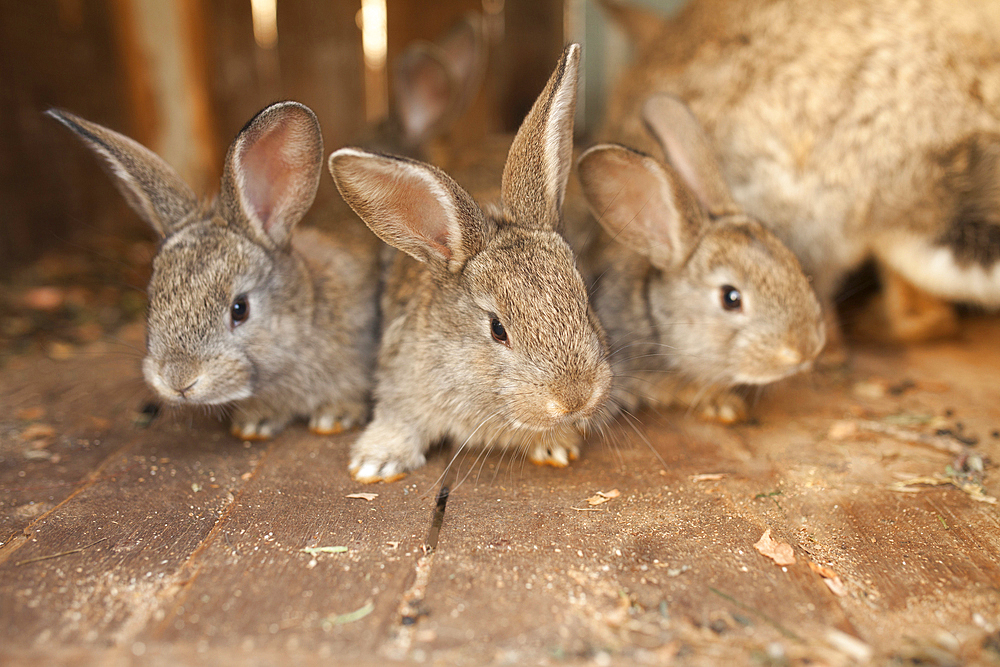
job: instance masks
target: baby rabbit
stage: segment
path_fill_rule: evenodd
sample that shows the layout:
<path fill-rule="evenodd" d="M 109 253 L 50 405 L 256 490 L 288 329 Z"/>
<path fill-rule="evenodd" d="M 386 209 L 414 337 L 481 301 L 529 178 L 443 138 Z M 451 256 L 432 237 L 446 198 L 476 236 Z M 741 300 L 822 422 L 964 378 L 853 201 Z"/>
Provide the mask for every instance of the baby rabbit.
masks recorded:
<path fill-rule="evenodd" d="M 382 300 L 383 330 L 377 368 L 373 419 L 353 446 L 349 470 L 362 482 L 391 481 L 424 464 L 429 445 L 446 437 L 461 447 L 524 447 L 531 461 L 564 465 L 577 454 L 581 437 L 575 426 L 603 406 L 612 379 L 603 334 L 589 307 L 586 290 L 569 247 L 557 232 L 571 158 L 579 46 L 571 44 L 515 137 L 503 172 L 501 205 L 482 208 L 454 180 L 436 168 L 417 161 L 347 148 L 332 153 L 328 167 L 345 199 L 380 238 L 400 250 L 389 269 Z"/>
<path fill-rule="evenodd" d="M 152 152 L 127 137 L 61 110 L 47 112 L 74 132 L 109 165 L 117 185 L 131 206 L 162 238 L 148 288 L 147 353 L 142 365 L 146 382 L 165 400 L 178 405 L 227 405 L 233 408 L 232 432 L 245 439 L 272 437 L 295 416 L 309 416 L 311 430 L 329 434 L 366 420 L 376 345 L 378 272 L 375 251 L 360 251 L 342 239 L 295 227 L 312 203 L 322 170 L 323 150 L 319 124 L 307 106 L 281 101 L 260 111 L 237 136 L 226 157 L 220 195 L 214 202 L 201 202 L 170 166 Z"/>
<path fill-rule="evenodd" d="M 746 417 L 746 402 L 728 388 L 769 383 L 808 367 L 826 341 L 819 303 L 796 258 L 772 233 L 742 211 L 731 196 L 698 123 L 681 101 L 669 95 L 652 96 L 644 108 L 644 117 L 673 167 L 620 145 L 603 144 L 590 148 L 579 159 L 578 168 L 583 190 L 592 211 L 605 230 L 601 238 L 593 239 L 583 257 L 585 274 L 593 280 L 592 302 L 608 334 L 615 379 L 611 402 L 629 412 L 643 403 L 685 403 L 700 406 L 703 416 L 729 423 Z"/>
<path fill-rule="evenodd" d="M 638 45 L 636 58 L 611 97 L 603 138 L 653 150 L 642 130 L 641 104 L 653 92 L 671 92 L 684 99 L 704 126 L 736 201 L 750 214 L 764 221 L 797 255 L 827 308 L 846 274 L 870 256 L 919 287 L 946 299 L 1000 307 L 1000 17 L 994 4 L 974 0 L 826 0 L 694 0 L 669 22 L 648 12 L 604 0 Z"/>

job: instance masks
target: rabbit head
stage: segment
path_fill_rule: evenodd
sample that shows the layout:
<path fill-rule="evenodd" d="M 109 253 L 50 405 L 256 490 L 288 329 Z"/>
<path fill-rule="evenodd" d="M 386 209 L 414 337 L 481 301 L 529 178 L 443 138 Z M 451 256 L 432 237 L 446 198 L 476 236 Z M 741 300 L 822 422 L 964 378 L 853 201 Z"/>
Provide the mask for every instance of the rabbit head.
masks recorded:
<path fill-rule="evenodd" d="M 303 266 L 290 247 L 292 230 L 310 206 L 315 195 L 322 164 L 322 141 L 318 121 L 309 109 L 295 102 L 273 103 L 254 117 L 241 131 L 227 153 L 220 195 L 215 203 L 200 203 L 192 191 L 159 156 L 127 137 L 63 111 L 48 112 L 78 135 L 108 163 L 117 185 L 136 212 L 162 237 L 149 286 L 147 352 L 142 368 L 147 382 L 162 398 L 173 403 L 214 405 L 247 399 L 278 376 L 291 360 L 289 348 L 299 341 L 301 318 L 310 318 L 312 295 L 302 289 Z"/>
<path fill-rule="evenodd" d="M 741 211 L 733 200 L 696 120 L 679 99 L 660 94 L 647 101 L 643 117 L 670 159 L 670 166 L 620 145 L 598 145 L 585 152 L 579 160 L 579 175 L 591 209 L 610 236 L 648 260 L 646 317 L 650 318 L 661 344 L 674 348 L 662 354 L 671 359 L 670 365 L 698 383 L 725 386 L 769 383 L 807 367 L 823 346 L 824 332 L 819 303 L 795 256 L 773 234 Z M 602 320 L 636 321 L 636 317 L 605 312 L 598 307 Z M 624 303 L 609 303 L 606 308 L 627 307 Z"/>

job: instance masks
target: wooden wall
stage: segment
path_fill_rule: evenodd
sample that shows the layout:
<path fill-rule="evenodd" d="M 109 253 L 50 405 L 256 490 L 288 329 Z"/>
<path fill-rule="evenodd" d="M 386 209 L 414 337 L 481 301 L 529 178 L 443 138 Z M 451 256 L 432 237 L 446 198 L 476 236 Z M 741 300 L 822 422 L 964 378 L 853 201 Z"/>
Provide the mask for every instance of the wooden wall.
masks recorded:
<path fill-rule="evenodd" d="M 355 19 L 361 0 L 277 0 L 278 41 L 274 49 L 263 49 L 254 42 L 250 0 L 0 0 L 0 216 L 0 278 L 57 244 L 93 244 L 103 234 L 150 235 L 126 207 L 98 163 L 67 131 L 42 114 L 50 106 L 62 107 L 134 137 L 163 155 L 200 193 L 214 192 L 225 151 L 236 132 L 263 106 L 278 99 L 297 99 L 315 110 L 322 124 L 327 151 L 348 143 L 365 124 L 364 68 L 360 32 Z M 514 130 L 555 64 L 562 45 L 562 0 L 434 0 L 387 0 L 389 62 L 412 40 L 437 38 L 464 12 L 494 10 L 491 33 L 494 37 L 484 89 L 456 131 L 457 140 L 472 143 L 485 132 Z M 331 179 L 322 179 L 326 197 L 333 186 Z"/>

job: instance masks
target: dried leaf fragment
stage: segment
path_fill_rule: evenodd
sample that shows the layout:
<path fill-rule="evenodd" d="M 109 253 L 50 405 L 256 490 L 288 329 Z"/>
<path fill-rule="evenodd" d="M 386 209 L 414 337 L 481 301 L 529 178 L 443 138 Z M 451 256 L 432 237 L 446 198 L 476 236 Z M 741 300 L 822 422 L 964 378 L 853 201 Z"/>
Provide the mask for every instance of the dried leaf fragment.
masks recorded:
<path fill-rule="evenodd" d="M 612 491 L 604 492 L 599 491 L 593 496 L 587 499 L 588 504 L 592 506 L 599 505 L 619 496 L 620 494 L 619 490 L 613 489 Z"/>
<path fill-rule="evenodd" d="M 889 486 L 890 490 L 907 493 L 917 493 L 923 490 L 919 486 L 939 486 L 950 485 L 962 491 L 975 501 L 991 504 L 997 504 L 997 498 L 986 494 L 982 485 L 970 480 L 964 480 L 957 477 L 931 476 L 920 476 L 897 482 Z"/>
<path fill-rule="evenodd" d="M 344 497 L 351 499 L 363 499 L 369 501 L 371 501 L 379 495 L 376 493 L 370 493 L 362 492 L 360 493 L 356 493 L 348 494 Z"/>
<path fill-rule="evenodd" d="M 55 428 L 47 424 L 39 423 L 35 423 L 30 425 L 21 432 L 20 437 L 24 442 L 54 438 L 56 434 Z"/>
<path fill-rule="evenodd" d="M 856 422 L 848 420 L 840 420 L 831 425 L 827 435 L 830 440 L 844 440 L 855 436 L 859 431 L 859 427 Z"/>
<path fill-rule="evenodd" d="M 375 608 L 373 602 L 369 603 L 355 611 L 338 615 L 329 615 L 323 622 L 323 626 L 335 626 L 354 622 L 360 620 L 370 614 Z"/>
<path fill-rule="evenodd" d="M 763 555 L 771 559 L 778 565 L 784 566 L 794 564 L 796 561 L 793 549 L 789 544 L 773 540 L 770 535 L 771 531 L 769 527 L 757 543 L 754 544 L 755 549 Z"/>
<path fill-rule="evenodd" d="M 846 589 L 842 581 L 835 571 L 825 566 L 809 561 L 808 565 L 811 570 L 821 576 L 824 582 L 833 593 L 838 596 L 842 596 L 846 595 Z"/>

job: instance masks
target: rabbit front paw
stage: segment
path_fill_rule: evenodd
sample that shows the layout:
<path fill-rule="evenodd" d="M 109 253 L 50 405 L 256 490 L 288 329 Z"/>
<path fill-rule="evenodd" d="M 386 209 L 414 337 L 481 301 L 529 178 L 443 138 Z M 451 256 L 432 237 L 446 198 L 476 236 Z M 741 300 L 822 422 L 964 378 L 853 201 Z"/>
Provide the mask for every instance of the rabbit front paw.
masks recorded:
<path fill-rule="evenodd" d="M 424 465 L 426 461 L 422 440 L 418 434 L 404 427 L 395 427 L 389 424 L 373 422 L 362 433 L 352 447 L 349 471 L 355 480 L 363 483 L 392 482 L 404 477 L 408 472 Z"/>
<path fill-rule="evenodd" d="M 310 431 L 319 435 L 335 435 L 363 423 L 367 412 L 367 406 L 362 403 L 345 405 L 340 404 L 323 406 L 316 410 L 310 417 L 309 426 Z"/>
<path fill-rule="evenodd" d="M 698 407 L 700 417 L 705 420 L 719 422 L 725 424 L 731 424 L 747 420 L 748 406 L 742 397 L 728 391 L 725 391 L 717 395 L 704 400 Z"/>
<path fill-rule="evenodd" d="M 568 466 L 570 462 L 575 460 L 579 457 L 581 436 L 576 430 L 568 430 L 563 432 L 557 432 L 543 435 L 528 446 L 528 459 L 537 465 L 549 465 L 560 468 Z"/>
<path fill-rule="evenodd" d="M 247 441 L 258 440 L 267 440 L 272 438 L 282 430 L 285 424 L 285 421 L 277 421 L 265 418 L 241 417 L 235 417 L 232 423 L 230 431 L 232 435 L 239 439 Z"/>

